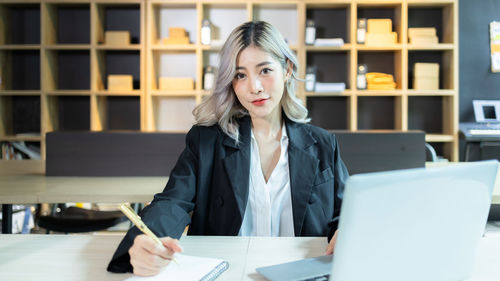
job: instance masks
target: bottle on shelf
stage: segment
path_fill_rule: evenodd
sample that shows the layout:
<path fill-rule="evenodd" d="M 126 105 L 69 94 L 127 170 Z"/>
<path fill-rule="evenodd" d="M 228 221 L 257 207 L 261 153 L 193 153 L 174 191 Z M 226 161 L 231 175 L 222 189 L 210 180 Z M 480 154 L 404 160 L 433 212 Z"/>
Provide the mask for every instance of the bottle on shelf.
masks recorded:
<path fill-rule="evenodd" d="M 357 43 L 359 44 L 363 44 L 365 43 L 366 33 L 367 23 L 367 19 L 365 18 L 360 18 L 359 20 L 358 18 L 357 31 Z"/>
<path fill-rule="evenodd" d="M 201 44 L 206 45 L 210 45 L 211 43 L 211 25 L 209 20 L 207 19 L 203 19 L 202 23 L 201 32 Z"/>
<path fill-rule="evenodd" d="M 365 64 L 362 64 L 358 65 L 357 73 L 357 77 L 356 82 L 357 89 L 364 90 L 367 88 L 367 81 L 366 79 L 367 67 Z"/>
<path fill-rule="evenodd" d="M 214 67 L 210 66 L 207 66 L 205 69 L 204 73 L 203 82 L 203 89 L 206 90 L 210 90 L 213 88 L 215 76 L 214 71 Z"/>
<path fill-rule="evenodd" d="M 315 24 L 313 20 L 308 19 L 306 22 L 306 26 L 305 43 L 307 45 L 314 45 L 316 37 L 316 29 Z"/>
<path fill-rule="evenodd" d="M 305 90 L 309 92 L 313 92 L 315 90 L 316 78 L 316 67 L 314 66 L 309 66 L 306 68 L 305 85 Z"/>

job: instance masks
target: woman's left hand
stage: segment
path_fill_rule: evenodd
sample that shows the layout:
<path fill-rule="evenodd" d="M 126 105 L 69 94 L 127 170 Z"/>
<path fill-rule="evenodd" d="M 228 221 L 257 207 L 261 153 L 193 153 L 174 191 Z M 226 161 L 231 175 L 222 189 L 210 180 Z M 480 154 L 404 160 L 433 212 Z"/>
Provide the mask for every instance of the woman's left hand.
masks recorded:
<path fill-rule="evenodd" d="M 337 229 L 334 234 L 328 245 L 326 249 L 325 255 L 328 255 L 333 254 L 337 236 L 338 232 L 338 229 Z"/>

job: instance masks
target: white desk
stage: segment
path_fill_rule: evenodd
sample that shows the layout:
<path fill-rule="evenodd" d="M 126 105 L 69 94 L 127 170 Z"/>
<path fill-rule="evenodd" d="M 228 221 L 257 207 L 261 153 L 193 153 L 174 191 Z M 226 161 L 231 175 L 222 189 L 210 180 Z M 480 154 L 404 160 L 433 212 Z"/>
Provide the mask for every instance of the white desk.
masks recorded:
<path fill-rule="evenodd" d="M 122 236 L 61 235 L 0 235 L 0 281 L 19 280 L 53 281 L 62 280 L 123 280 L 131 274 L 113 274 L 106 272 L 106 267 Z M 327 243 L 324 237 L 307 238 L 227 237 L 190 236 L 181 238 L 181 242 L 186 254 L 220 258 L 229 261 L 230 265 L 229 269 L 220 276 L 219 281 L 252 280 L 266 280 L 255 272 L 255 268 L 304 258 L 322 255 Z M 500 234 L 495 233 L 482 239 L 474 277 L 471 281 L 485 281 L 500 280 Z"/>

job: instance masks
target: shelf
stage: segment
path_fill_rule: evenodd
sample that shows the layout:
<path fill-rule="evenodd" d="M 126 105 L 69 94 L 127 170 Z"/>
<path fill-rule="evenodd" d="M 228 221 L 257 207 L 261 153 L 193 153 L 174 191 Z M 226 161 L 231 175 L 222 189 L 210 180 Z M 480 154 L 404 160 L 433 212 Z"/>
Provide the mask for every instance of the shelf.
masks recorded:
<path fill-rule="evenodd" d="M 0 175 L 25 175 L 29 174 L 38 175 L 45 175 L 45 160 L 0 160 Z"/>
<path fill-rule="evenodd" d="M 401 44 L 391 45 L 371 46 L 368 46 L 359 44 L 354 45 L 354 47 L 359 51 L 397 51 L 402 50 L 402 46 Z"/>
<path fill-rule="evenodd" d="M 426 45 L 416 45 L 408 44 L 407 46 L 408 50 L 423 50 L 421 51 L 430 50 L 452 50 L 454 49 L 454 45 L 453 44 L 445 43 L 440 43 L 442 44 Z"/>
<path fill-rule="evenodd" d="M 0 96 L 32 96 L 41 95 L 42 92 L 41 91 L 23 90 L 0 90 Z"/>
<path fill-rule="evenodd" d="M 408 89 L 407 92 L 408 96 L 453 96 L 457 95 L 456 91 L 454 90 L 441 90 L 443 89 L 435 90 L 418 90 Z"/>
<path fill-rule="evenodd" d="M 48 50 L 89 50 L 91 49 L 91 45 L 89 44 L 54 44 L 50 45 L 44 45 L 44 48 Z"/>
<path fill-rule="evenodd" d="M 358 96 L 367 97 L 386 96 L 401 96 L 403 95 L 403 91 L 401 90 L 395 89 L 397 90 L 356 90 L 356 95 Z"/>
<path fill-rule="evenodd" d="M 448 135 L 430 134 L 426 134 L 425 139 L 426 142 L 453 142 L 455 139 L 456 138 L 452 135 Z"/>
<path fill-rule="evenodd" d="M 203 91 L 188 90 L 184 91 L 176 91 L 156 90 L 152 90 L 151 93 L 152 96 L 161 96 L 180 97 L 194 97 L 197 95 L 202 95 L 203 93 Z"/>
<path fill-rule="evenodd" d="M 97 91 L 91 93 L 98 95 L 99 96 L 139 96 L 143 93 L 142 92 L 141 90 L 135 90 L 131 91 Z"/>
<path fill-rule="evenodd" d="M 320 46 L 306 45 L 305 49 L 306 51 L 323 52 L 327 52 L 344 51 L 348 51 L 352 49 L 352 45 L 350 44 L 344 44 L 344 45 L 340 47 L 326 46 Z"/>
<path fill-rule="evenodd" d="M 51 96 L 87 96 L 91 94 L 91 91 L 89 90 L 52 90 L 54 91 L 49 91 L 45 92 L 46 95 Z"/>
<path fill-rule="evenodd" d="M 132 50 L 139 51 L 142 49 L 141 45 L 137 44 L 124 45 L 120 45 L 116 46 L 117 45 L 110 45 L 100 44 L 95 47 L 98 50 L 109 50 L 114 51 L 116 50 L 123 51 L 121 50 L 126 51 Z"/>
<path fill-rule="evenodd" d="M 25 45 L 0 45 L 0 50 L 39 50 L 41 46 L 42 45 L 36 44 L 27 44 Z"/>
<path fill-rule="evenodd" d="M 193 44 L 181 44 L 177 45 L 173 44 L 172 45 L 160 44 L 154 44 L 151 49 L 154 51 L 164 51 L 168 50 L 177 51 L 194 51 L 197 49 L 197 45 Z M 206 47 L 208 46 L 203 46 Z"/>
<path fill-rule="evenodd" d="M 347 89 L 345 91 L 341 92 L 307 92 L 306 90 L 305 95 L 307 97 L 314 97 L 337 96 L 350 96 L 354 93 L 351 90 Z"/>
<path fill-rule="evenodd" d="M 0 136 L 0 142 L 7 141 L 11 142 L 20 141 L 39 142 L 43 141 L 41 136 L 27 136 L 29 135 L 23 136 L 12 136 L 6 135 L 8 136 Z"/>

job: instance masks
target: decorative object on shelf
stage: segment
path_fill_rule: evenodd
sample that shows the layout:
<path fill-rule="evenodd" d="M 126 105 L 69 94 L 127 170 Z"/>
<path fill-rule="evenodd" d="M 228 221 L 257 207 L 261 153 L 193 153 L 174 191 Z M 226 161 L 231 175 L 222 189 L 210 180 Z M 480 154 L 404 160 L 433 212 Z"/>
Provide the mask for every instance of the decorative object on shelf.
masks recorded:
<path fill-rule="evenodd" d="M 365 43 L 366 35 L 366 26 L 367 22 L 366 18 L 359 18 L 357 24 L 357 43 L 359 44 L 363 44 Z"/>
<path fill-rule="evenodd" d="M 344 42 L 342 38 L 317 38 L 314 43 L 315 46 L 323 46 L 338 47 L 342 47 L 344 44 Z"/>
<path fill-rule="evenodd" d="M 409 42 L 411 44 L 419 45 L 438 44 L 438 38 L 436 34 L 436 28 L 432 27 L 428 27 L 426 28 L 408 28 L 408 32 Z"/>
<path fill-rule="evenodd" d="M 204 19 L 202 22 L 201 33 L 201 44 L 206 45 L 210 45 L 211 43 L 211 24 L 209 20 L 208 19 Z"/>
<path fill-rule="evenodd" d="M 117 91 L 132 91 L 133 89 L 133 76 L 131 75 L 108 75 L 108 91 L 116 92 Z"/>
<path fill-rule="evenodd" d="M 105 34 L 105 44 L 108 45 L 129 45 L 130 43 L 130 32 L 128 31 L 106 31 Z"/>
<path fill-rule="evenodd" d="M 305 85 L 305 90 L 309 92 L 313 92 L 315 90 L 316 78 L 316 67 L 314 66 L 309 66 L 306 68 Z"/>
<path fill-rule="evenodd" d="M 397 44 L 397 33 L 392 31 L 392 19 L 367 19 L 367 31 L 365 41 L 365 45 L 378 45 Z"/>
<path fill-rule="evenodd" d="M 359 64 L 361 65 L 358 65 L 357 73 L 357 77 L 356 82 L 357 89 L 364 90 L 367 88 L 367 82 L 366 77 L 367 69 L 367 65 L 363 64 Z"/>
<path fill-rule="evenodd" d="M 316 82 L 315 87 L 315 92 L 318 93 L 324 93 L 337 92 L 341 92 L 345 91 L 345 83 L 342 82 L 338 83 L 326 83 Z"/>
<path fill-rule="evenodd" d="M 162 40 L 162 44 L 189 44 L 189 38 L 185 29 L 180 27 L 170 27 L 169 30 L 169 37 L 167 38 L 163 38 Z"/>
<path fill-rule="evenodd" d="M 215 78 L 214 67 L 210 66 L 207 66 L 204 71 L 203 86 L 204 90 L 211 90 L 213 87 L 215 81 L 214 80 Z"/>
<path fill-rule="evenodd" d="M 367 89 L 370 90 L 394 90 L 396 87 L 396 83 L 394 82 L 393 75 L 389 74 L 382 73 L 376 72 L 368 72 L 366 75 L 367 85 Z"/>
<path fill-rule="evenodd" d="M 316 34 L 316 29 L 314 21 L 310 19 L 309 18 L 306 22 L 305 42 L 306 45 L 311 45 L 315 44 Z"/>
<path fill-rule="evenodd" d="M 193 78 L 189 77 L 160 77 L 159 80 L 159 90 L 193 90 L 194 88 L 194 82 Z"/>
<path fill-rule="evenodd" d="M 435 90 L 439 89 L 439 63 L 414 63 L 414 73 L 413 88 L 417 90 Z"/>
<path fill-rule="evenodd" d="M 499 22 L 494 21 L 490 22 L 490 42 L 491 62 L 491 71 L 494 72 L 500 72 L 500 22 Z"/>

